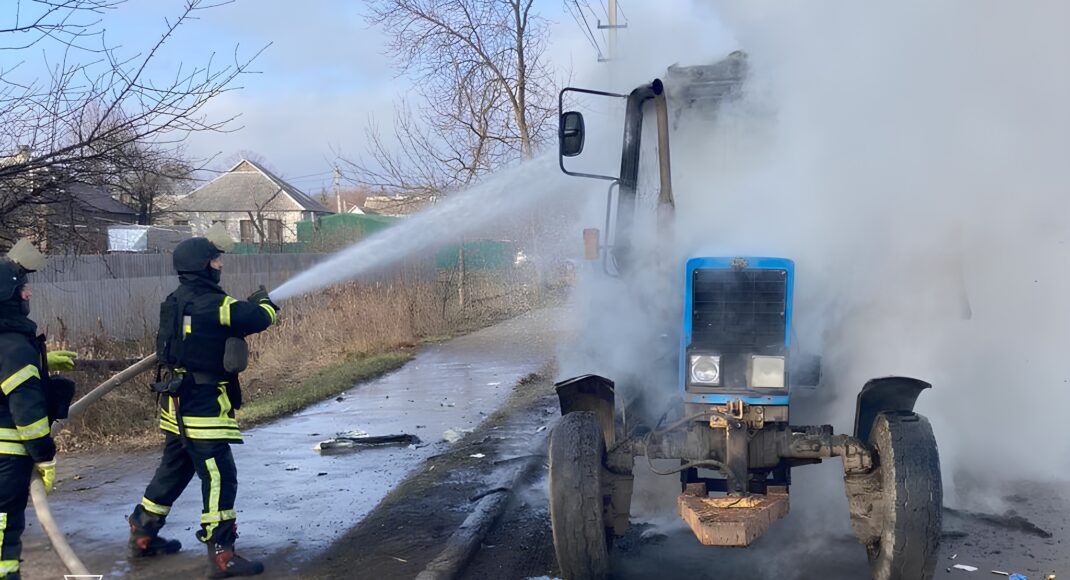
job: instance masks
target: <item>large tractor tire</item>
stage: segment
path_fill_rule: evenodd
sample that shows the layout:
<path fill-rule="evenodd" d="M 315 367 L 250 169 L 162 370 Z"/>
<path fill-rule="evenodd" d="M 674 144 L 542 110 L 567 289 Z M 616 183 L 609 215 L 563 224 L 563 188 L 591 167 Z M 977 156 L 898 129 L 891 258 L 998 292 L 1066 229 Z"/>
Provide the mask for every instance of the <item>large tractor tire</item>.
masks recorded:
<path fill-rule="evenodd" d="M 573 412 L 565 415 L 551 433 L 549 447 L 549 503 L 554 545 L 561 574 L 566 580 L 601 580 L 609 577 L 608 537 L 604 515 L 605 498 L 602 487 L 602 465 L 605 452 L 605 445 L 601 427 L 595 414 L 590 412 Z"/>
<path fill-rule="evenodd" d="M 942 486 L 938 450 L 930 423 L 924 416 L 907 412 L 878 414 L 868 440 L 878 462 L 880 493 L 876 511 L 882 514 L 881 530 L 877 540 L 867 546 L 873 580 L 931 580 L 937 561 L 942 519 Z"/>

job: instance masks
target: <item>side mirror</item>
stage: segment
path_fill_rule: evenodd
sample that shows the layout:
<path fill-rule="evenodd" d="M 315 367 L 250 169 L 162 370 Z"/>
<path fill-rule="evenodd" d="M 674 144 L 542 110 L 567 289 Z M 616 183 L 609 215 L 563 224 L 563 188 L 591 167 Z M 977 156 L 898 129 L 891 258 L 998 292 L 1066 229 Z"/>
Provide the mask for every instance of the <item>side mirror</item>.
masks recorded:
<path fill-rule="evenodd" d="M 559 120 L 559 141 L 560 155 L 564 157 L 574 157 L 579 155 L 583 150 L 585 138 L 585 128 L 584 119 L 582 113 L 574 111 L 570 111 L 562 114 Z"/>

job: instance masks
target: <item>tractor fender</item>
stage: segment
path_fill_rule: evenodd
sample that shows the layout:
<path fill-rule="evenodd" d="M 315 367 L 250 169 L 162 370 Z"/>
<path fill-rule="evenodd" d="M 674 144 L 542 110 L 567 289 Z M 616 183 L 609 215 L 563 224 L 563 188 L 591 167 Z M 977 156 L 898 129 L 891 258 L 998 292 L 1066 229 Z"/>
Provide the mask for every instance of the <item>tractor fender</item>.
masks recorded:
<path fill-rule="evenodd" d="M 854 433 L 856 438 L 863 442 L 867 442 L 875 419 L 879 414 L 887 412 L 913 412 L 914 406 L 919 395 L 926 389 L 931 388 L 931 384 L 914 378 L 894 376 L 874 379 L 866 383 L 857 397 L 857 402 Z"/>
<path fill-rule="evenodd" d="M 575 412 L 588 411 L 594 413 L 597 417 L 604 436 L 607 448 L 615 445 L 615 424 L 614 420 L 615 406 L 614 381 L 598 375 L 589 374 L 568 379 L 555 384 L 555 389 L 559 399 L 562 416 Z"/>

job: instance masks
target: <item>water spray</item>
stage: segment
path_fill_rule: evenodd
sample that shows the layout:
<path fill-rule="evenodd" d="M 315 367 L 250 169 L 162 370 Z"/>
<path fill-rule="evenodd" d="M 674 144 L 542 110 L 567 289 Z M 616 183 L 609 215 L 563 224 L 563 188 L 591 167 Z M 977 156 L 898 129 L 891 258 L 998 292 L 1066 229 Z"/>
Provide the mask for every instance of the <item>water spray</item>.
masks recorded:
<path fill-rule="evenodd" d="M 402 222 L 340 251 L 281 285 L 270 293 L 271 299 L 277 302 L 350 280 L 394 264 L 409 257 L 490 225 L 504 217 L 527 209 L 551 196 L 564 192 L 566 183 L 555 169 L 556 158 L 552 155 L 543 155 L 495 174 L 465 191 L 455 193 L 433 207 L 407 218 Z"/>

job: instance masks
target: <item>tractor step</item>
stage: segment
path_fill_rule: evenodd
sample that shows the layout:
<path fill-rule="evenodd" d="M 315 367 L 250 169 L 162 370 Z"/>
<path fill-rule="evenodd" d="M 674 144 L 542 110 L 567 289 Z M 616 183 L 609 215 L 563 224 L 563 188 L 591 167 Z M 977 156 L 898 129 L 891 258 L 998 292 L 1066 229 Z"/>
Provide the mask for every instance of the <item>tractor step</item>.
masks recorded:
<path fill-rule="evenodd" d="M 789 498 L 787 494 L 756 495 L 739 497 L 733 496 L 706 497 L 685 493 L 678 496 L 678 507 L 680 515 L 689 525 L 693 532 L 701 543 L 708 546 L 746 547 L 763 535 L 773 523 L 786 515 L 789 510 Z"/>

